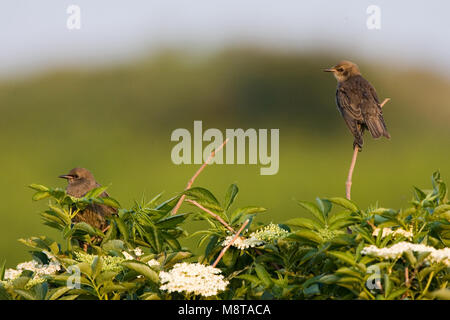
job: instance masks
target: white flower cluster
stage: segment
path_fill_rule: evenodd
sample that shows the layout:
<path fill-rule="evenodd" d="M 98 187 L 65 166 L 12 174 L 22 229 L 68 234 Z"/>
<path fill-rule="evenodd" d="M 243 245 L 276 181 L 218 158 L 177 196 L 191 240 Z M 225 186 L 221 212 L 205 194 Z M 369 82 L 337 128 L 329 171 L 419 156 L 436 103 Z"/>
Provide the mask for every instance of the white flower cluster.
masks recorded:
<path fill-rule="evenodd" d="M 141 248 L 137 247 L 134 249 L 134 254 L 138 257 L 142 256 L 144 253 Z"/>
<path fill-rule="evenodd" d="M 387 236 L 392 234 L 394 237 L 397 236 L 402 236 L 406 238 L 411 238 L 413 237 L 413 233 L 400 228 L 395 230 L 395 231 L 390 228 L 383 228 L 382 234 L 381 237 L 383 238 Z M 380 232 L 380 228 L 375 228 L 372 234 L 374 236 L 378 236 L 379 232 Z"/>
<path fill-rule="evenodd" d="M 49 264 L 41 264 L 34 260 L 30 261 L 24 262 L 17 265 L 16 269 L 9 269 L 5 270 L 4 279 L 7 280 L 13 280 L 17 278 L 22 272 L 26 270 L 34 272 L 33 279 L 35 280 L 40 278 L 45 275 L 49 275 L 54 274 L 61 269 L 61 265 L 56 261 L 50 261 Z"/>
<path fill-rule="evenodd" d="M 269 242 L 288 236 L 289 232 L 275 224 L 270 223 L 270 224 L 261 229 L 251 233 L 248 238 L 241 236 L 237 238 L 233 244 L 233 246 L 241 250 L 244 250 L 251 247 L 255 247 L 260 246 L 264 244 L 264 242 Z M 222 246 L 227 246 L 231 242 L 235 235 L 230 235 L 222 242 Z"/>
<path fill-rule="evenodd" d="M 238 237 L 233 244 L 233 246 L 241 250 L 244 250 L 250 247 L 260 246 L 264 242 L 254 237 L 247 238 L 243 237 Z M 223 241 L 222 246 L 226 246 L 231 242 L 235 235 L 229 235 L 231 236 L 227 236 L 225 240 Z"/>
<path fill-rule="evenodd" d="M 147 265 L 151 267 L 154 266 L 159 266 L 160 264 L 156 259 L 152 259 L 148 261 L 147 264 Z"/>
<path fill-rule="evenodd" d="M 133 250 L 133 252 L 135 256 L 134 258 L 131 254 L 126 251 L 122 251 L 122 253 L 126 260 L 134 260 L 135 258 L 135 257 L 139 257 L 143 255 L 144 253 L 141 248 L 137 247 Z"/>
<path fill-rule="evenodd" d="M 121 264 L 121 263 L 126 260 L 120 257 L 112 256 L 101 256 L 102 262 L 102 266 L 101 270 L 103 271 L 107 271 L 120 272 L 123 268 Z M 75 251 L 74 254 L 77 260 L 81 262 L 85 262 L 91 265 L 97 256 L 80 251 Z"/>
<path fill-rule="evenodd" d="M 250 234 L 250 238 L 253 238 L 252 237 L 265 242 L 268 242 L 282 238 L 288 235 L 289 233 L 288 231 L 280 227 L 276 224 L 270 223 L 270 224 L 261 229 Z"/>
<path fill-rule="evenodd" d="M 225 290 L 228 284 L 228 283 L 221 274 L 221 270 L 216 268 L 198 263 L 188 263 L 184 262 L 173 265 L 175 266 L 168 272 L 161 271 L 159 275 L 162 284 L 160 288 L 162 290 L 166 290 L 169 292 L 192 293 L 195 295 L 201 295 L 206 297 L 217 295 L 219 291 Z"/>
<path fill-rule="evenodd" d="M 450 248 L 447 247 L 443 249 L 436 249 L 432 247 L 421 244 L 415 244 L 408 242 L 400 242 L 395 244 L 388 248 L 378 248 L 373 245 L 366 247 L 361 251 L 362 254 L 369 255 L 391 259 L 400 257 L 403 253 L 409 250 L 421 253 L 426 252 L 430 252 L 430 254 L 427 258 L 430 262 L 439 263 L 443 263 L 448 266 L 450 266 Z"/>

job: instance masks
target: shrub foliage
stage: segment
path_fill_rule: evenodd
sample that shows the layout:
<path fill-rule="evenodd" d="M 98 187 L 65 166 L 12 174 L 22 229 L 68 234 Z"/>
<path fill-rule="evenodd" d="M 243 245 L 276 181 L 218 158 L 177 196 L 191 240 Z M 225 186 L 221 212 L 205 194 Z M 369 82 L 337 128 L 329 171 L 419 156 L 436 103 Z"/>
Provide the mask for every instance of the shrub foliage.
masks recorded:
<path fill-rule="evenodd" d="M 48 209 L 41 213 L 44 224 L 60 231 L 63 240 L 60 244 L 44 235 L 18 240 L 30 248 L 33 260 L 19 265 L 14 269 L 0 268 L 0 299 L 101 299 L 333 299 L 450 299 L 449 281 L 450 277 L 450 203 L 447 197 L 447 188 L 437 171 L 432 176 L 432 187 L 429 191 L 415 188 L 410 208 L 397 210 L 374 206 L 363 210 L 355 202 L 342 198 L 317 198 L 315 202 L 299 201 L 299 217 L 279 224 L 263 224 L 257 222 L 256 215 L 266 210 L 262 207 L 252 206 L 234 208 L 239 189 L 234 183 L 228 189 L 222 203 L 209 190 L 197 186 L 163 202 L 160 194 L 150 201 L 137 201 L 131 209 L 121 208 L 120 203 L 111 198 L 101 198 L 104 187 L 94 189 L 82 198 L 72 198 L 62 189 L 33 184 L 34 200 L 48 199 Z M 73 223 L 73 217 L 91 203 L 101 203 L 118 208 L 118 215 L 111 217 L 109 230 L 103 232 L 83 222 Z M 198 239 L 198 247 L 203 249 L 201 256 L 180 244 L 180 238 L 187 236 Z M 204 220 L 205 229 L 189 235 L 185 229 L 186 219 Z M 189 212 L 172 214 L 172 210 L 183 195 Z M 215 267 L 211 267 L 247 219 L 246 228 L 227 249 Z"/>

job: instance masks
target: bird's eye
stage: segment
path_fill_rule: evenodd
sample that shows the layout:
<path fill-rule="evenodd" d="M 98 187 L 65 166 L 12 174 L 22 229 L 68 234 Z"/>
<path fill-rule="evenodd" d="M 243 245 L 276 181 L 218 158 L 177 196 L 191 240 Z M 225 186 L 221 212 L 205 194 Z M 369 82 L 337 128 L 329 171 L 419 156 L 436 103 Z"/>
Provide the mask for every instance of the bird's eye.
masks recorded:
<path fill-rule="evenodd" d="M 342 72 L 345 70 L 342 68 L 338 68 L 337 70 L 338 72 Z"/>
<path fill-rule="evenodd" d="M 74 176 L 73 174 L 73 178 L 77 179 L 79 176 L 75 174 Z"/>

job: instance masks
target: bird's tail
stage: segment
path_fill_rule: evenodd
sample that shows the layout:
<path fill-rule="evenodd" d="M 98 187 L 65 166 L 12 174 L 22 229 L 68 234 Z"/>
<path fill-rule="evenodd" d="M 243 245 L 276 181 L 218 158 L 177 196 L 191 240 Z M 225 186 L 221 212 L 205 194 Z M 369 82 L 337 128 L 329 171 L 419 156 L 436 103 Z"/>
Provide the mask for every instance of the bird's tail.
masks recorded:
<path fill-rule="evenodd" d="M 382 116 L 378 117 L 369 119 L 366 120 L 366 124 L 370 133 L 371 133 L 372 137 L 376 139 L 381 137 L 382 136 L 383 136 L 389 139 L 390 135 L 387 130 L 386 125 Z"/>

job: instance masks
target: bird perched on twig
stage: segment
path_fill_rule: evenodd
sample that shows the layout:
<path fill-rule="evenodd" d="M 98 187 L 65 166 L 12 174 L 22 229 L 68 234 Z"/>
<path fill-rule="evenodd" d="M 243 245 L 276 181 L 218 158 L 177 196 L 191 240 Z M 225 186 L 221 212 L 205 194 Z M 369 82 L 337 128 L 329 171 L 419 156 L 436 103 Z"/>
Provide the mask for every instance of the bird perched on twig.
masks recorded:
<path fill-rule="evenodd" d="M 91 190 L 101 186 L 95 179 L 91 172 L 84 168 L 74 168 L 67 174 L 59 176 L 61 178 L 67 179 L 68 183 L 66 190 L 68 194 L 74 197 L 79 198 L 83 197 L 88 192 Z M 106 217 L 113 215 L 118 211 L 115 208 L 101 204 L 92 204 L 78 213 L 74 218 L 74 222 L 85 222 L 103 231 L 108 225 Z M 102 197 L 110 197 L 106 191 L 99 196 Z"/>
<path fill-rule="evenodd" d="M 362 77 L 358 67 L 355 63 L 348 61 L 341 61 L 335 66 L 324 71 L 333 73 L 338 82 L 336 93 L 336 104 L 347 125 L 354 137 L 353 148 L 357 147 L 361 151 L 363 144 L 363 134 L 365 129 L 368 129 L 374 139 L 383 136 L 390 139 L 390 135 L 387 130 L 383 115 L 382 109 L 375 89 L 367 80 Z"/>

